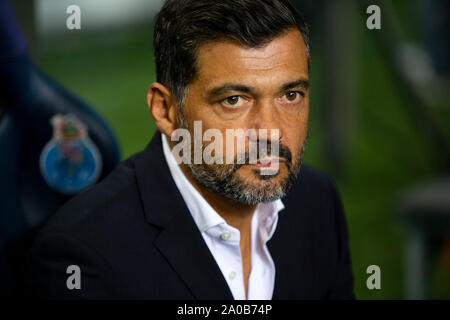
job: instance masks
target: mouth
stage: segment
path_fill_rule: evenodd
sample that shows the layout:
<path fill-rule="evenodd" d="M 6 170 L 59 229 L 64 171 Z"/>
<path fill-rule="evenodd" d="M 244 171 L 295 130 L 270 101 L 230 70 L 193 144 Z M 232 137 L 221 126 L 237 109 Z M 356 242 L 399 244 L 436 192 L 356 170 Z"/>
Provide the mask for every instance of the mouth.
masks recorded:
<path fill-rule="evenodd" d="M 285 163 L 285 160 L 281 158 L 271 157 L 266 157 L 268 158 L 260 159 L 258 160 L 256 164 L 251 164 L 254 166 L 255 166 L 259 168 L 269 168 L 277 166 L 277 168 L 280 164 L 281 163 Z"/>

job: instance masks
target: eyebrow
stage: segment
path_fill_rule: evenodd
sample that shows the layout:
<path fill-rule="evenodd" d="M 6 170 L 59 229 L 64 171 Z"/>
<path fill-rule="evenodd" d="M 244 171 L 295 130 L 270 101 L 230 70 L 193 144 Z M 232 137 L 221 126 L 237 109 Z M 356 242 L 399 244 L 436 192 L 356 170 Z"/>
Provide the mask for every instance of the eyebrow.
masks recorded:
<path fill-rule="evenodd" d="M 301 87 L 306 90 L 309 88 L 309 80 L 303 77 L 295 81 L 288 83 L 287 83 L 282 86 L 280 91 L 286 91 L 294 88 Z"/>
<path fill-rule="evenodd" d="M 216 87 L 209 91 L 208 96 L 210 97 L 214 97 L 230 91 L 237 91 L 241 92 L 250 93 L 253 89 L 254 88 L 244 85 L 240 84 L 226 83 L 225 84 L 220 86 Z"/>
<path fill-rule="evenodd" d="M 208 97 L 213 98 L 227 92 L 231 91 L 235 91 L 247 93 L 251 93 L 255 88 L 245 85 L 236 83 L 226 83 L 222 85 L 212 89 L 207 93 Z M 303 77 L 295 81 L 283 84 L 280 88 L 280 92 L 289 90 L 297 87 L 301 87 L 305 89 L 305 90 L 309 88 L 309 80 Z"/>

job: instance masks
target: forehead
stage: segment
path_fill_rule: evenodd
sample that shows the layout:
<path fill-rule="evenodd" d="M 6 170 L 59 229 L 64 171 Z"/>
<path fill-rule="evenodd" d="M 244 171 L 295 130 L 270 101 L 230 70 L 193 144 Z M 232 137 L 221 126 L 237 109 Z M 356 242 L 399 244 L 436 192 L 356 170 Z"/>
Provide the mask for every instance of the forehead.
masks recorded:
<path fill-rule="evenodd" d="M 286 32 L 273 40 L 263 47 L 259 48 L 249 48 L 244 46 L 238 42 L 230 39 L 226 39 L 206 44 L 200 47 L 197 52 L 197 73 L 193 83 L 209 87 L 224 82 L 248 81 L 255 82 L 273 81 L 278 79 L 282 81 L 300 77 L 308 78 L 308 64 L 305 44 L 301 33 L 295 29 Z"/>

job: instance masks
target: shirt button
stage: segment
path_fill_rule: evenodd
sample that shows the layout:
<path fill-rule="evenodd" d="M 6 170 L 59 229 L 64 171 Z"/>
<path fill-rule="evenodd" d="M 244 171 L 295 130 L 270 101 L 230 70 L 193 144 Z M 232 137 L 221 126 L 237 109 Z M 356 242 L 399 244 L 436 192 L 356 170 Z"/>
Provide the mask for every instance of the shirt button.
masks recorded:
<path fill-rule="evenodd" d="M 223 232 L 220 236 L 222 240 L 226 241 L 230 239 L 231 237 L 231 233 L 228 231 L 224 231 L 226 232 Z"/>
<path fill-rule="evenodd" d="M 229 279 L 231 280 L 235 279 L 237 274 L 236 273 L 235 271 L 231 271 L 229 274 Z"/>

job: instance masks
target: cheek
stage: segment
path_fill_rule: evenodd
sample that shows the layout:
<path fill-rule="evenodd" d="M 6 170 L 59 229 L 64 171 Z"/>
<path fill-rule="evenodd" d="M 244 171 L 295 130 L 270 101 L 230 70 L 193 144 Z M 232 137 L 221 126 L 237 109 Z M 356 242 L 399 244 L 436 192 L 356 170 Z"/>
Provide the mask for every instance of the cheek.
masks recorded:
<path fill-rule="evenodd" d="M 204 148 L 210 146 L 213 155 L 222 157 L 224 162 L 234 160 L 234 156 L 240 151 L 246 151 L 239 149 L 242 145 L 237 143 L 238 139 L 233 136 L 229 141 L 234 141 L 233 147 L 230 146 L 230 150 L 226 149 L 228 145 L 227 140 L 227 129 L 234 129 L 236 124 L 221 120 L 217 115 L 206 106 L 197 105 L 196 107 L 186 108 L 185 112 L 187 119 L 191 126 L 191 134 L 200 139 Z M 194 121 L 201 121 L 201 134 L 200 136 L 195 135 L 194 125 Z M 210 129 L 214 129 L 213 131 L 209 130 L 209 137 L 205 139 L 205 132 Z M 220 140 L 218 144 L 213 144 L 216 138 Z M 231 160 L 228 160 L 228 153 L 232 154 Z M 196 125 L 198 129 L 198 123 Z M 221 144 L 222 148 L 219 148 Z M 246 141 L 244 136 L 244 141 Z M 220 134 L 216 133 L 220 132 Z"/>
<path fill-rule="evenodd" d="M 289 147 L 293 155 L 297 154 L 303 146 L 305 142 L 308 132 L 308 108 L 304 108 L 296 117 L 292 117 L 286 120 L 283 134 L 282 143 Z"/>

